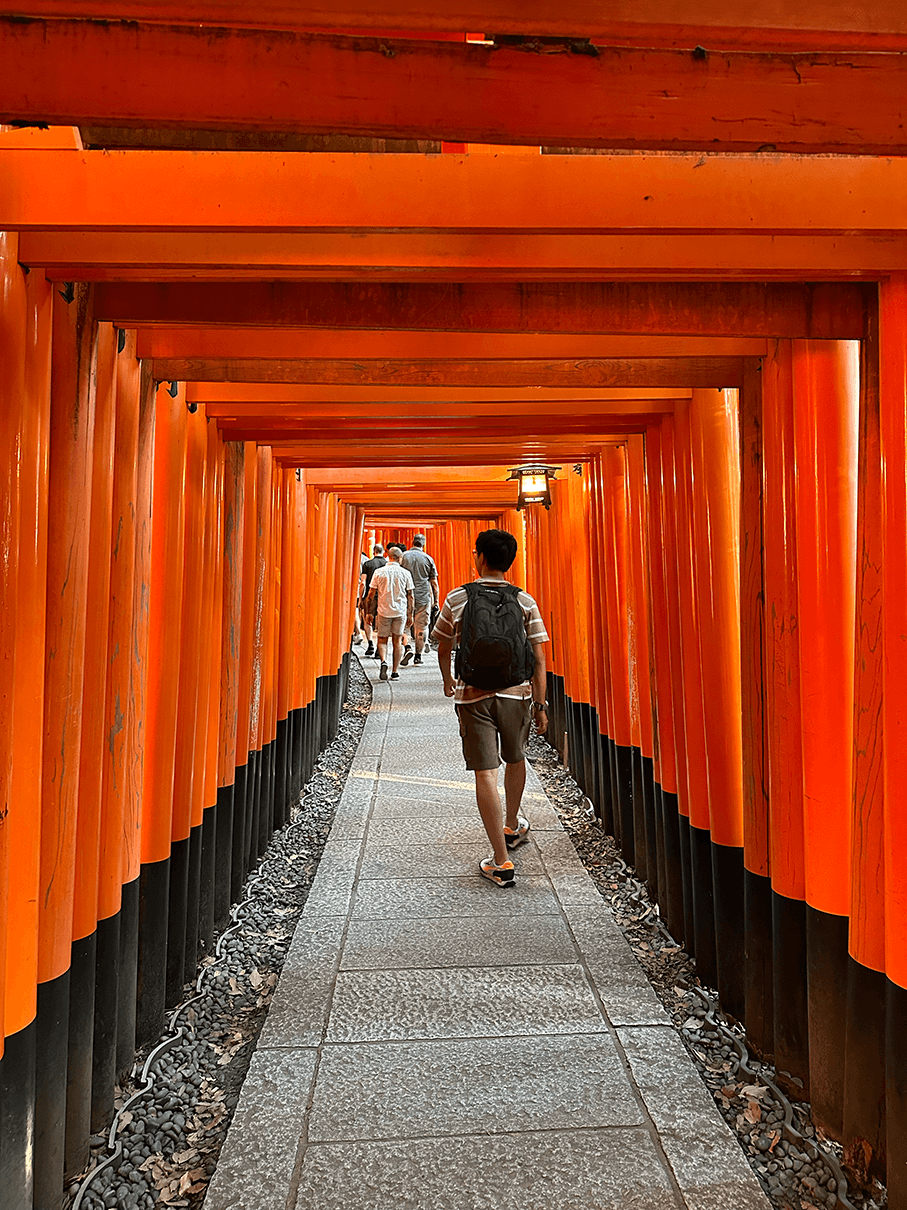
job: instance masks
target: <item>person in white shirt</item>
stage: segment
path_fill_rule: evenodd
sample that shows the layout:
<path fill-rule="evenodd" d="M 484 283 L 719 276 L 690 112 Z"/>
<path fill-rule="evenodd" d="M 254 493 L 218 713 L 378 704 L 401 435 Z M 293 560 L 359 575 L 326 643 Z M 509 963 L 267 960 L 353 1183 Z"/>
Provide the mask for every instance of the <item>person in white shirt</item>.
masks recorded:
<path fill-rule="evenodd" d="M 414 583 L 412 575 L 401 564 L 401 551 L 395 546 L 387 548 L 388 563 L 374 572 L 371 582 L 371 590 L 376 596 L 375 608 L 377 625 L 377 651 L 380 662 L 380 680 L 387 680 L 386 645 L 388 636 L 392 639 L 393 649 L 391 679 L 399 679 L 399 667 L 402 654 L 404 632 L 412 625 L 414 605 Z"/>

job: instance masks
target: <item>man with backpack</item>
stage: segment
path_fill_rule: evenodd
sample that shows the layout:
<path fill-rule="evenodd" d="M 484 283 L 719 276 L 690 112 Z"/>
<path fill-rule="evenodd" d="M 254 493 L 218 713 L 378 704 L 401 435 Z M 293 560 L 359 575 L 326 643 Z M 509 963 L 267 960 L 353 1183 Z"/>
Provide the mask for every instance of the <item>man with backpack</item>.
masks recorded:
<path fill-rule="evenodd" d="M 479 579 L 454 589 L 447 597 L 431 636 L 437 647 L 445 695 L 455 699 L 466 766 L 475 773 L 477 806 L 494 853 L 480 863 L 480 874 L 502 887 L 515 885 L 515 869 L 507 853 L 526 841 L 530 824 L 519 811 L 526 778 L 524 751 L 532 719 L 540 735 L 548 728 L 544 643 L 550 641 L 534 598 L 506 581 L 504 575 L 515 559 L 518 544 L 511 533 L 496 528 L 478 533 L 473 554 Z M 505 765 L 504 785 L 506 814 L 503 822 L 496 775 L 502 759 Z M 454 646 L 457 650 L 455 681 L 449 663 Z"/>

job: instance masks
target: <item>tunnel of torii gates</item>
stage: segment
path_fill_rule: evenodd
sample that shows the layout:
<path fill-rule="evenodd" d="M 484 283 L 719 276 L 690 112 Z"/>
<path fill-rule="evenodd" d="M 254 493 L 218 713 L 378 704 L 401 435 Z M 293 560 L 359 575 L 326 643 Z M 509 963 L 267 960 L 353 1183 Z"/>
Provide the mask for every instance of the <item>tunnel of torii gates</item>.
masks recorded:
<path fill-rule="evenodd" d="M 0 23 L 0 794 L 0 1205 L 7 1210 L 53 1210 L 87 1159 L 89 1134 L 111 1122 L 114 1080 L 153 1038 L 336 728 L 347 681 L 360 549 L 424 530 L 445 591 L 471 576 L 474 533 L 490 524 L 514 531 L 521 545 L 512 577 L 538 598 L 551 637 L 551 738 L 724 1006 L 846 1151 L 851 1175 L 887 1177 L 892 1210 L 907 1208 L 907 144 L 904 115 L 907 9 L 888 0 L 842 6 L 804 0 L 779 29 L 776 5 L 686 0 L 682 25 L 664 0 L 602 6 L 579 0 L 478 0 L 475 5 L 258 3 L 252 21 L 234 0 L 179 5 L 143 0 L 27 0 Z M 517 509 L 508 469 L 530 460 L 559 466 L 550 508 Z"/>

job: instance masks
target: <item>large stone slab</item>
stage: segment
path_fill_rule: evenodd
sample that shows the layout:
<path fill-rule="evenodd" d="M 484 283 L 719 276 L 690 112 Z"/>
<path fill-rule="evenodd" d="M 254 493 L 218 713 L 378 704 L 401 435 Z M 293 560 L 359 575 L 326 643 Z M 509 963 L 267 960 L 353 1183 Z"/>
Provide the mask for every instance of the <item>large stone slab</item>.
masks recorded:
<path fill-rule="evenodd" d="M 575 965 L 463 968 L 344 972 L 338 977 L 327 1033 L 328 1042 L 359 1042 L 416 1039 L 518 1036 L 535 1033 L 564 1034 L 603 1032 L 607 1027 L 582 967 Z"/>
<path fill-rule="evenodd" d="M 508 888 L 499 887 L 477 874 L 473 877 L 405 880 L 362 879 L 359 884 L 353 910 L 354 918 L 391 918 L 446 916 L 550 914 L 557 910 L 557 901 L 547 880 L 537 875 L 518 876 L 516 885 Z"/>
<path fill-rule="evenodd" d="M 663 1148 L 690 1210 L 723 1210 L 731 1205 L 736 1210 L 767 1210 L 770 1204 L 749 1165 L 736 1138 L 725 1123 L 675 1031 L 668 1026 L 621 1028 L 618 1033 L 630 1063 L 632 1074 L 658 1132 Z"/>
<path fill-rule="evenodd" d="M 285 1210 L 290 1195 L 297 1155 L 316 1064 L 316 1052 L 312 1050 L 270 1050 L 256 1052 L 252 1059 L 228 1135 L 204 1203 L 205 1210 Z"/>
<path fill-rule="evenodd" d="M 483 917 L 452 917 L 384 920 L 354 919 L 350 921 L 341 964 L 342 969 L 377 969 L 472 966 L 492 966 L 575 962 L 579 953 L 561 915 L 496 915 Z"/>
<path fill-rule="evenodd" d="M 605 1130 L 558 1131 L 446 1138 L 440 1146 L 434 1139 L 311 1145 L 305 1154 L 294 1210 L 514 1210 L 681 1210 L 662 1162 L 647 1132 L 636 1127 Z M 722 1210 L 734 1210 L 732 1202 Z"/>
<path fill-rule="evenodd" d="M 526 1036 L 511 1040 L 489 1039 L 324 1046 L 309 1124 L 309 1142 L 478 1134 L 545 1129 L 565 1129 L 642 1124 L 642 1114 L 613 1040 L 609 1033 L 552 1037 Z"/>
<path fill-rule="evenodd" d="M 302 918 L 297 927 L 258 1042 L 258 1049 L 314 1047 L 320 1045 L 323 1039 L 339 964 L 346 920 L 344 916 Z"/>

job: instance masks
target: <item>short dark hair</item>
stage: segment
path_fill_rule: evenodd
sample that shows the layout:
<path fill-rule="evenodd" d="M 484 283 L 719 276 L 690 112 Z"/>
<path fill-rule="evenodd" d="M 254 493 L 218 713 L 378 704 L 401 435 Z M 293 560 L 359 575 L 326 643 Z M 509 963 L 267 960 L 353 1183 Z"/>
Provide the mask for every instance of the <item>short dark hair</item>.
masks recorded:
<path fill-rule="evenodd" d="M 478 553 L 484 556 L 490 568 L 504 572 L 508 570 L 514 561 L 518 548 L 516 539 L 510 532 L 499 529 L 490 529 L 481 532 L 476 536 L 475 548 Z"/>
<path fill-rule="evenodd" d="M 393 541 L 387 544 L 387 550 L 389 551 L 393 548 L 399 549 L 400 551 L 405 553 L 405 548 L 404 544 L 399 541 Z"/>

